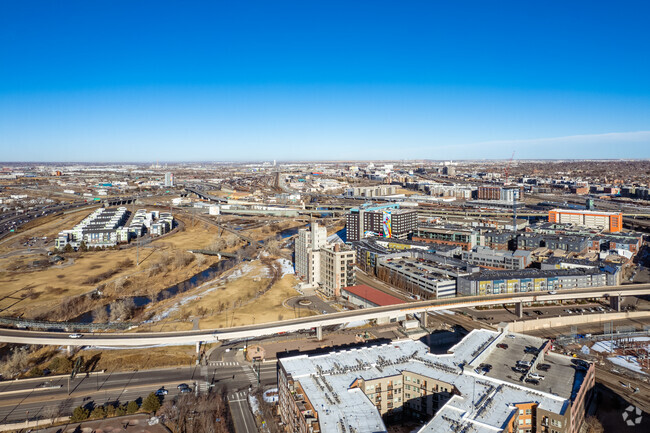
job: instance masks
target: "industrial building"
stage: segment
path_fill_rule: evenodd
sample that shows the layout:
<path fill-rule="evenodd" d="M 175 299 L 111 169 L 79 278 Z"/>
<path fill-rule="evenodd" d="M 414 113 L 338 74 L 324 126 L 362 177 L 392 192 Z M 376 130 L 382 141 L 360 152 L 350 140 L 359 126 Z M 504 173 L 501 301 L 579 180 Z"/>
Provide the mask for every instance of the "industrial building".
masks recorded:
<path fill-rule="evenodd" d="M 570 357 L 550 352 L 551 342 L 534 337 L 502 331 L 474 330 L 446 353 L 434 354 L 422 341 L 402 340 L 376 346 L 368 346 L 316 355 L 304 354 L 280 359 L 278 363 L 279 411 L 282 421 L 290 432 L 351 433 L 379 433 L 388 431 L 384 421 L 400 422 L 410 420 L 424 422 L 417 432 L 424 433 L 472 432 L 476 433 L 519 432 L 576 433 L 580 431 L 595 382 L 595 366 L 587 362 L 576 363 Z M 549 363 L 553 368 L 544 380 L 530 380 L 539 363 Z M 526 363 L 527 368 L 517 368 L 520 362 Z M 507 349 L 496 347 L 507 341 Z M 513 374 L 515 367 L 520 372 Z M 486 369 L 487 364 L 495 367 Z"/>
<path fill-rule="evenodd" d="M 407 209 L 399 209 L 399 204 L 389 204 L 375 207 L 362 207 L 350 209 L 350 213 L 346 214 L 346 230 L 348 242 L 356 241 L 369 236 L 380 236 L 388 238 L 406 239 L 410 235 L 418 228 L 418 215 L 417 210 Z"/>
<path fill-rule="evenodd" d="M 573 224 L 590 228 L 600 229 L 614 233 L 620 232 L 623 228 L 622 213 L 582 210 L 577 210 L 559 209 L 555 209 L 549 210 L 548 221 L 552 223 Z"/>

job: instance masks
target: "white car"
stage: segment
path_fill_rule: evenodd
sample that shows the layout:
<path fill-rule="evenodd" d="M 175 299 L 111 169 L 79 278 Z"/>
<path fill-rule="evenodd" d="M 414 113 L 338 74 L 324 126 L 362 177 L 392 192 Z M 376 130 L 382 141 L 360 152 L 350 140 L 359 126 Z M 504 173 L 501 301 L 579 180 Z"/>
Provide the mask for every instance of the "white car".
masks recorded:
<path fill-rule="evenodd" d="M 547 292 L 549 293 L 547 294 L 553 295 L 557 294 L 557 291 L 553 290 L 551 290 Z"/>
<path fill-rule="evenodd" d="M 74 333 L 67 336 L 70 338 L 76 339 L 84 337 L 83 336 L 83 335 L 78 333 Z"/>
<path fill-rule="evenodd" d="M 529 377 L 536 380 L 543 380 L 544 378 L 545 377 L 536 373 L 531 373 L 530 372 Z"/>

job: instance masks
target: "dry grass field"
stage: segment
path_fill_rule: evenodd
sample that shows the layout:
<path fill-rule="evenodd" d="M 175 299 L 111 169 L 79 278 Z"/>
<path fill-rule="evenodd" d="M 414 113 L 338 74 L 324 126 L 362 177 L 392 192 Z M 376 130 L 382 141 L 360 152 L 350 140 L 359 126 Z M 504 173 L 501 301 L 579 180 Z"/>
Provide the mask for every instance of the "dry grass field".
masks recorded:
<path fill-rule="evenodd" d="M 23 255 L 0 258 L 0 314 L 7 316 L 20 316 L 32 318 L 71 319 L 60 311 L 63 302 L 71 298 L 100 288 L 110 300 L 126 295 L 151 295 L 169 286 L 182 281 L 215 263 L 218 259 L 212 256 L 188 257 L 187 248 L 206 248 L 219 238 L 220 232 L 216 227 L 200 222 L 191 223 L 185 220 L 184 230 L 156 240 L 138 249 L 134 248 L 66 254 L 66 261 L 60 265 L 41 267 L 31 267 L 31 262 L 38 259 L 47 260 L 46 256 Z M 70 227 L 83 218 L 87 213 L 62 216 L 33 229 L 32 236 L 40 236 Z M 225 236 L 235 237 L 225 232 Z M 107 303 L 104 298 L 100 303 Z"/>
<path fill-rule="evenodd" d="M 186 330 L 192 327 L 191 319 L 198 318 L 200 329 L 211 329 L 275 321 L 293 317 L 294 312 L 284 307 L 283 302 L 299 293 L 294 288 L 298 282 L 293 274 L 287 274 L 273 282 L 273 274 L 268 265 L 259 260 L 245 262 L 227 273 L 218 281 L 171 299 L 159 303 L 149 311 L 158 319 L 155 323 L 139 326 L 136 332 L 167 330 Z M 269 289 L 269 283 L 273 283 Z M 264 293 L 259 293 L 267 289 Z"/>

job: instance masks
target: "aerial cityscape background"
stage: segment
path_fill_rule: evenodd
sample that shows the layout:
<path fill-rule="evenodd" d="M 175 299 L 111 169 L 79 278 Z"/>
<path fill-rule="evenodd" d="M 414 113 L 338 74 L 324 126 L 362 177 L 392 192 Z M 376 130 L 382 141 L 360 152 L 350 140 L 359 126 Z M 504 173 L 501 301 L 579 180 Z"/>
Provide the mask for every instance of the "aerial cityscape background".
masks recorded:
<path fill-rule="evenodd" d="M 255 433 L 633 433 L 650 431 L 650 41 L 648 2 L 638 1 L 313 1 L 40 1 L 0 2 L 0 432 Z"/>

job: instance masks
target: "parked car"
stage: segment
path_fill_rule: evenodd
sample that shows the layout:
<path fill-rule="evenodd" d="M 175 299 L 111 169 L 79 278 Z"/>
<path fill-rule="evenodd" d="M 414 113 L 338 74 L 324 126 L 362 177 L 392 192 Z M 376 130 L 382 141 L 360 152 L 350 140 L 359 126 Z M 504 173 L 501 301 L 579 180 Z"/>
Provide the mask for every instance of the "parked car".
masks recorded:
<path fill-rule="evenodd" d="M 533 372 L 534 373 L 529 373 L 529 377 L 536 380 L 543 380 L 544 378 L 544 376 L 538 374 Z"/>
<path fill-rule="evenodd" d="M 497 343 L 497 347 L 503 349 L 508 349 L 509 346 L 507 344 L 503 343 L 499 343 L 498 345 Z"/>

